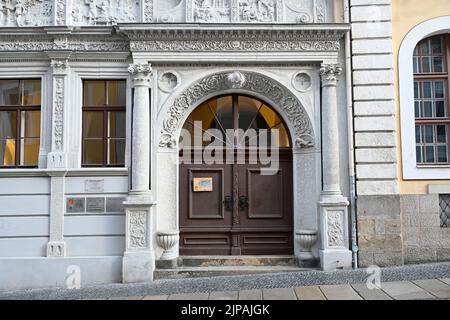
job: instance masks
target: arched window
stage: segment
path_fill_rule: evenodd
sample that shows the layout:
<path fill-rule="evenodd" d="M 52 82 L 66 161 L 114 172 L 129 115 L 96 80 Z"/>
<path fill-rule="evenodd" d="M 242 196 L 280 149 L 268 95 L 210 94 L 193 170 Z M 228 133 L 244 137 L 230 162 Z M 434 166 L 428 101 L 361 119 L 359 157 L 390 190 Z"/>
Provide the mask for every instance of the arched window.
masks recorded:
<path fill-rule="evenodd" d="M 416 161 L 418 165 L 437 164 L 448 164 L 450 159 L 449 149 L 450 135 L 450 105 L 449 94 L 450 90 L 449 83 L 450 65 L 450 38 L 448 34 L 444 34 L 427 38 L 419 42 L 416 47 L 413 54 L 414 88 L 414 103 L 415 125 L 416 149 Z"/>
<path fill-rule="evenodd" d="M 228 95 L 211 99 L 203 103 L 199 106 L 190 114 L 183 127 L 184 131 L 189 137 L 182 135 L 181 144 L 182 148 L 191 147 L 203 147 L 209 145 L 212 141 L 227 148 L 268 147 L 274 146 L 282 148 L 289 148 L 291 145 L 287 128 L 281 117 L 268 105 L 264 102 L 254 98 L 242 95 Z M 201 133 L 201 137 L 196 137 L 196 132 Z"/>

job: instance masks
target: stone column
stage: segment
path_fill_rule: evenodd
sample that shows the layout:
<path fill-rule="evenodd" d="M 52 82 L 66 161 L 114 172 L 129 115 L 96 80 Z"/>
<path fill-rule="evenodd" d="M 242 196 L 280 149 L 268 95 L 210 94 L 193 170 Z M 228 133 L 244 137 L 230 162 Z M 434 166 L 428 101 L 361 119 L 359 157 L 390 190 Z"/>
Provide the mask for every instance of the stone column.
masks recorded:
<path fill-rule="evenodd" d="M 67 96 L 67 85 L 69 70 L 69 65 L 68 60 L 71 54 L 71 51 L 49 51 L 47 54 L 51 60 L 50 65 L 52 73 L 52 80 L 51 137 L 51 149 L 47 158 L 47 173 L 50 177 L 51 193 L 49 240 L 47 247 L 47 257 L 62 257 L 66 256 L 66 247 L 64 239 L 64 216 L 65 210 L 64 201 L 65 179 L 67 163 L 67 144 L 65 139 L 67 130 L 66 111 L 68 105 Z"/>
<path fill-rule="evenodd" d="M 323 64 L 320 69 L 320 73 L 322 80 L 322 120 L 323 180 L 323 184 L 320 202 L 319 201 L 320 213 L 319 219 L 320 227 L 320 239 L 321 243 L 320 252 L 320 256 L 321 266 L 323 270 L 331 270 L 343 268 L 351 268 L 352 264 L 352 255 L 349 249 L 348 220 L 348 202 L 347 198 L 343 197 L 340 185 L 339 137 L 338 122 L 337 86 L 338 78 L 342 71 L 341 66 L 334 64 Z"/>
<path fill-rule="evenodd" d="M 150 64 L 131 64 L 128 69 L 132 78 L 134 94 L 132 113 L 132 152 L 130 179 L 131 177 L 129 196 L 124 203 L 126 214 L 126 249 L 123 259 L 123 283 L 144 282 L 153 280 L 153 272 L 155 268 L 155 262 L 153 244 L 153 239 L 155 235 L 155 220 L 152 213 L 154 204 L 150 189 L 150 155 L 151 151 L 150 122 L 150 113 L 151 109 L 149 91 L 151 84 L 152 69 Z"/>

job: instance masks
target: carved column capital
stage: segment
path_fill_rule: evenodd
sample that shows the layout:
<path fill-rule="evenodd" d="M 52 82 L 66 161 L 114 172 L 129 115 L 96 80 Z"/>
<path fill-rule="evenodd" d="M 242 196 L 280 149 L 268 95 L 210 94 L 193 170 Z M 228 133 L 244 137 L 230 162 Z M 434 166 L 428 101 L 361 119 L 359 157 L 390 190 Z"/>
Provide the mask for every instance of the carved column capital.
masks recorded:
<path fill-rule="evenodd" d="M 151 64 L 146 64 L 139 63 L 135 64 L 130 64 L 128 70 L 128 71 L 131 75 L 133 80 L 133 87 L 143 87 L 141 86 L 150 87 L 151 85 L 151 77 L 153 74 L 153 70 Z"/>
<path fill-rule="evenodd" d="M 339 75 L 341 75 L 343 69 L 342 68 L 339 64 L 322 64 L 320 69 L 320 73 L 322 80 L 322 85 L 325 86 L 336 86 L 337 84 Z"/>
<path fill-rule="evenodd" d="M 65 74 L 67 73 L 69 68 L 69 64 L 67 59 L 52 59 L 50 64 L 52 68 L 52 71 L 54 75 L 59 74 Z"/>

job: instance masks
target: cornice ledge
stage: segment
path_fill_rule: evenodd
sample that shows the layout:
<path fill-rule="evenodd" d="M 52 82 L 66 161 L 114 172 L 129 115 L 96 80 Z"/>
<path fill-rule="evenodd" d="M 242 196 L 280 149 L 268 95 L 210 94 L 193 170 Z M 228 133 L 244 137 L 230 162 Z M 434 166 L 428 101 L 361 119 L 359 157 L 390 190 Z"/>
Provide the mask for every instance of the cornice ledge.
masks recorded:
<path fill-rule="evenodd" d="M 209 39 L 235 39 L 239 38 L 243 40 L 252 39 L 268 39 L 273 40 L 274 36 L 279 39 L 293 40 L 296 39 L 309 39 L 340 40 L 350 29 L 350 24 L 305 24 L 301 25 L 293 24 L 279 24 L 275 25 L 265 24 L 254 25 L 242 24 L 234 24 L 230 25 L 218 24 L 118 24 L 115 28 L 118 34 L 123 34 L 131 40 L 196 40 Z"/>

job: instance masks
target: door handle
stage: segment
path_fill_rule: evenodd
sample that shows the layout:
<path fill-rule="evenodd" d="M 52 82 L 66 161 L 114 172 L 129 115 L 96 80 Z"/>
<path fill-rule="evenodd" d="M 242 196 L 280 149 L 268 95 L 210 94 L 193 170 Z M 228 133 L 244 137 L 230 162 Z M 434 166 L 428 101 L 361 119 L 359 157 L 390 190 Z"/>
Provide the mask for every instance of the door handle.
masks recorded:
<path fill-rule="evenodd" d="M 226 211 L 232 211 L 233 209 L 233 197 L 231 196 L 225 196 L 225 200 L 223 202 L 224 206 Z"/>
<path fill-rule="evenodd" d="M 239 199 L 239 206 L 241 210 L 243 210 L 248 209 L 249 205 L 249 200 L 247 196 L 240 196 Z"/>

